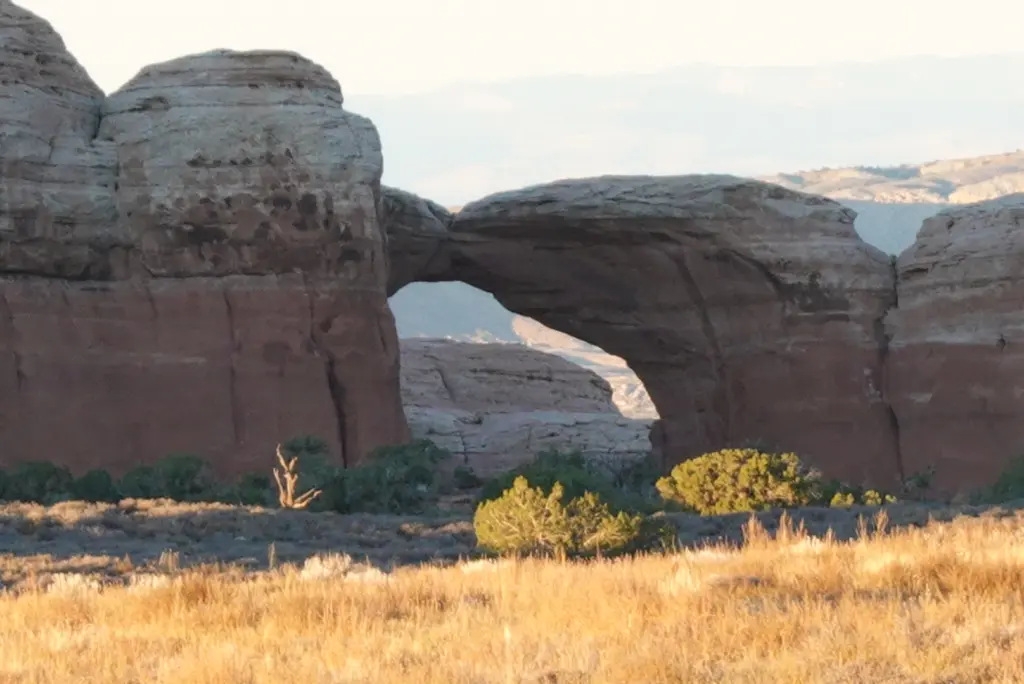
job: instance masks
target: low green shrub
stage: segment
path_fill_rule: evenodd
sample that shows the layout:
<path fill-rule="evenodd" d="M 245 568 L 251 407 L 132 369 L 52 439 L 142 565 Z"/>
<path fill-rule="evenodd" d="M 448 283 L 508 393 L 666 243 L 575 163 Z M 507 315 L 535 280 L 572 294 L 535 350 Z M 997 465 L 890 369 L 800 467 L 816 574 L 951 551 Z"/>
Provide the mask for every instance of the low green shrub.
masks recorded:
<path fill-rule="evenodd" d="M 662 466 L 652 453 L 641 458 L 612 458 L 597 466 L 598 470 L 609 477 L 612 490 L 615 494 L 615 502 L 622 508 L 650 513 L 662 509 L 664 504 L 655 485 L 663 474 Z"/>
<path fill-rule="evenodd" d="M 849 485 L 838 480 L 832 479 L 821 484 L 819 501 L 811 503 L 818 505 L 839 508 L 850 507 L 854 505 L 873 506 L 878 506 L 897 502 L 897 498 L 893 495 L 879 490 Z"/>
<path fill-rule="evenodd" d="M 877 506 L 897 502 L 896 497 L 882 491 L 849 485 L 834 479 L 823 481 L 816 472 L 804 466 L 795 454 L 766 452 L 750 448 L 721 450 L 681 463 L 666 477 L 658 481 L 657 488 L 666 501 L 685 510 L 703 515 L 712 515 L 802 506 L 849 507 L 854 505 Z"/>
<path fill-rule="evenodd" d="M 620 511 L 616 515 L 597 493 L 585 492 L 563 504 L 565 488 L 557 481 L 547 494 L 541 487 L 531 487 L 524 476 L 516 476 L 511 487 L 496 499 L 484 501 L 477 508 L 473 519 L 479 547 L 499 554 L 530 555 L 587 556 L 598 554 L 614 555 L 634 548 L 643 531 L 644 516 Z"/>
<path fill-rule="evenodd" d="M 269 475 L 258 473 L 247 473 L 238 479 L 230 491 L 230 502 L 248 506 L 270 506 L 274 500 L 273 486 Z"/>
<path fill-rule="evenodd" d="M 618 489 L 645 493 L 649 490 L 656 493 L 656 482 L 663 474 L 661 466 L 653 454 L 649 453 L 641 458 L 623 458 L 615 459 L 605 464 L 604 469 L 610 476 L 612 485 Z"/>
<path fill-rule="evenodd" d="M 1019 456 L 1010 460 L 992 485 L 979 489 L 970 496 L 970 502 L 979 505 L 995 505 L 1017 500 L 1024 499 L 1024 456 Z"/>
<path fill-rule="evenodd" d="M 189 501 L 206 500 L 217 495 L 219 487 L 212 477 L 210 468 L 204 459 L 196 455 L 184 453 L 175 453 L 160 459 L 155 466 L 157 474 L 162 478 L 165 489 L 169 497 L 180 501 Z"/>
<path fill-rule="evenodd" d="M 856 497 L 854 488 L 837 479 L 831 479 L 829 480 L 822 480 L 820 484 L 817 504 L 825 506 L 829 506 L 834 499 L 837 502 L 846 500 L 847 495 L 853 495 L 854 500 Z"/>
<path fill-rule="evenodd" d="M 904 478 L 901 488 L 902 494 L 908 498 L 920 500 L 926 498 L 929 494 L 932 487 L 932 483 L 936 473 L 936 469 L 934 465 L 929 465 L 925 470 L 912 473 Z"/>
<path fill-rule="evenodd" d="M 74 478 L 68 468 L 45 461 L 32 461 L 17 464 L 6 473 L 3 492 L 0 498 L 10 501 L 32 502 L 47 505 L 71 498 L 71 490 Z"/>
<path fill-rule="evenodd" d="M 471 467 L 464 465 L 459 465 L 454 468 L 453 473 L 453 483 L 456 489 L 461 490 L 469 490 L 477 488 L 484 484 L 484 481 L 479 478 Z"/>
<path fill-rule="evenodd" d="M 175 453 L 164 457 L 152 465 L 141 465 L 126 473 L 117 483 L 117 490 L 126 498 L 168 498 L 178 501 L 187 502 L 220 500 L 224 495 L 224 489 L 213 480 L 208 464 L 199 456 L 183 453 Z"/>
<path fill-rule="evenodd" d="M 868 489 L 862 494 L 860 504 L 868 506 L 879 506 L 891 503 L 896 503 L 897 499 L 895 496 L 872 489 Z"/>
<path fill-rule="evenodd" d="M 111 475 L 106 470 L 94 469 L 85 473 L 71 484 L 71 493 L 74 499 L 91 502 L 98 502 L 115 503 L 122 498 Z"/>
<path fill-rule="evenodd" d="M 880 506 L 884 504 L 896 502 L 896 498 L 892 495 L 884 494 L 875 490 L 866 490 L 858 494 L 852 491 L 838 492 L 829 500 L 829 506 L 835 508 L 847 508 L 855 505 L 874 506 Z"/>
<path fill-rule="evenodd" d="M 312 490 L 320 490 L 321 494 L 307 506 L 306 510 L 317 512 L 332 510 L 343 511 L 345 507 L 345 499 L 343 483 L 345 475 L 345 468 L 335 462 L 333 455 L 326 453 L 311 453 L 299 457 L 297 464 L 299 476 L 295 491 L 300 494 Z M 276 488 L 274 488 L 272 499 L 276 504 L 278 496 Z"/>
<path fill-rule="evenodd" d="M 341 513 L 422 513 L 438 496 L 438 463 L 450 457 L 450 453 L 426 439 L 415 440 L 406 444 L 382 447 L 373 451 L 362 465 L 345 468 L 334 462 L 325 442 L 314 437 L 302 437 L 285 442 L 282 446 L 286 458 L 298 456 L 297 469 L 299 476 L 295 491 L 320 490 L 321 494 L 309 504 L 307 511 L 333 511 Z"/>
<path fill-rule="evenodd" d="M 686 510 L 703 515 L 714 515 L 812 505 L 821 499 L 821 481 L 801 464 L 794 453 L 766 453 L 751 449 L 725 449 L 682 462 L 676 466 L 669 475 L 658 480 L 657 489 L 665 500 Z"/>
<path fill-rule="evenodd" d="M 163 496 L 161 491 L 162 485 L 154 467 L 149 465 L 140 465 L 126 472 L 117 482 L 117 488 L 124 498 L 140 499 L 157 498 Z"/>
<path fill-rule="evenodd" d="M 398 513 L 422 513 L 430 503 L 436 501 L 439 493 L 438 465 L 452 455 L 425 438 L 402 445 L 381 447 L 372 452 L 363 465 L 343 470 L 324 490 L 324 495 L 331 495 L 335 510 L 341 512 Z"/>

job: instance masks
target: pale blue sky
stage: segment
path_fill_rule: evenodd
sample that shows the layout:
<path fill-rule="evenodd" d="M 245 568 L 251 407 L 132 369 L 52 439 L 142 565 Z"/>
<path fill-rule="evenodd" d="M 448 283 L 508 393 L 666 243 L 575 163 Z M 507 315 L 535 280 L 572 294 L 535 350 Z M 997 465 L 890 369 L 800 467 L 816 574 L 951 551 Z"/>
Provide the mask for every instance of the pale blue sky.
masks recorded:
<path fill-rule="evenodd" d="M 107 91 L 114 90 L 145 64 L 218 47 L 238 49 L 277 48 L 298 51 L 330 68 L 348 93 L 409 93 L 461 81 L 486 81 L 554 73 L 601 74 L 658 70 L 694 62 L 740 65 L 809 64 L 841 60 L 872 60 L 919 54 L 952 56 L 1021 51 L 1020 26 L 1024 24 L 1024 3 L 1014 0 L 976 0 L 959 4 L 940 0 L 629 0 L 174 0 L 165 3 L 142 0 L 16 0 L 20 4 L 50 20 L 96 81 Z"/>

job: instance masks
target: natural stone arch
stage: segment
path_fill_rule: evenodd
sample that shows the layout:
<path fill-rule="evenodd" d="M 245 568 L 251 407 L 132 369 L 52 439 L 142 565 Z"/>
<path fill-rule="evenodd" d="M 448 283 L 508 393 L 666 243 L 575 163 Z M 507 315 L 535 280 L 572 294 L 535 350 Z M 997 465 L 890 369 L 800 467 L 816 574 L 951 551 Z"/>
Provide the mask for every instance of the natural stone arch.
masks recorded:
<path fill-rule="evenodd" d="M 388 187 L 383 190 L 382 223 L 389 235 L 389 294 L 409 281 L 462 281 L 493 294 L 507 308 L 624 358 L 645 384 L 662 418 L 659 440 L 666 465 L 711 449 L 761 439 L 795 450 L 833 477 L 892 486 L 900 476 L 899 453 L 891 412 L 882 395 L 885 342 L 881 321 L 895 298 L 893 269 L 889 257 L 860 240 L 853 227 L 855 213 L 832 201 L 764 183 L 727 176 L 607 177 L 559 182 L 496 194 L 472 203 L 453 215 L 434 203 Z"/>

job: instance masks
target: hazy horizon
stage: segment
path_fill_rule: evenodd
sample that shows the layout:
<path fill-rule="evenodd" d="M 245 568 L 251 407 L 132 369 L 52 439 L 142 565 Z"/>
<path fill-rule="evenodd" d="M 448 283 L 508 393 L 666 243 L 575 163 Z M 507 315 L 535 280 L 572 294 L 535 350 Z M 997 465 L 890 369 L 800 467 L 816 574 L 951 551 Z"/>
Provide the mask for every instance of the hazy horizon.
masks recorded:
<path fill-rule="evenodd" d="M 1020 148 L 1024 137 L 1024 59 L 1012 18 L 1024 18 L 1024 5 L 978 0 L 971 15 L 947 16 L 920 0 L 905 0 L 895 9 L 880 0 L 865 0 L 852 12 L 802 0 L 780 0 L 770 6 L 739 0 L 684 8 L 667 0 L 636 0 L 627 8 L 608 2 L 522 0 L 515 4 L 481 0 L 442 0 L 427 7 L 408 0 L 376 0 L 343 8 L 326 0 L 292 0 L 283 14 L 280 3 L 263 0 L 179 0 L 171 6 L 107 0 L 101 16 L 91 4 L 54 0 L 22 0 L 18 3 L 48 20 L 101 88 L 112 92 L 147 64 L 215 48 L 294 50 L 323 65 L 340 81 L 347 109 L 372 118 L 381 134 L 385 160 L 383 181 L 448 205 L 459 205 L 494 192 L 563 178 L 616 174 L 726 173 L 753 177 L 827 167 L 884 166 L 997 153 Z M 986 8 L 1003 21 L 991 23 Z"/>
<path fill-rule="evenodd" d="M 514 4 L 492 0 L 436 0 L 428 5 L 411 0 L 388 0 L 340 5 L 332 0 L 290 0 L 284 12 L 278 0 L 180 0 L 168 4 L 140 3 L 135 0 L 104 0 L 102 14 L 93 3 L 64 0 L 20 0 L 16 3 L 49 20 L 104 90 L 115 90 L 146 64 L 215 48 L 295 50 L 326 66 L 348 92 L 364 94 L 409 94 L 456 83 L 487 82 L 555 74 L 596 75 L 649 72 L 703 63 L 728 66 L 815 65 L 853 61 L 874 61 L 918 55 L 953 56 L 1021 53 L 1017 28 L 1024 20 L 1024 6 L 1004 0 L 975 0 L 970 13 L 937 12 L 934 3 L 918 0 L 861 0 L 855 9 L 806 0 L 777 0 L 769 5 L 752 0 L 731 0 L 695 5 L 662 0 L 633 0 L 628 6 L 606 0 L 518 0 Z"/>

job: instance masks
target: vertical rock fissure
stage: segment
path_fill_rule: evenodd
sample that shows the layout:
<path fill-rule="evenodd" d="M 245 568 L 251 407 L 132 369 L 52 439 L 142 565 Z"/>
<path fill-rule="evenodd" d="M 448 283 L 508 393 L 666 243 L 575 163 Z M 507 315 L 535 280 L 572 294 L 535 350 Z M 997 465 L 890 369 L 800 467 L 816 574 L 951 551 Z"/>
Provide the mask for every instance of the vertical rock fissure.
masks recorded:
<path fill-rule="evenodd" d="M 227 284 L 223 284 L 222 290 L 229 333 L 230 348 L 228 361 L 229 365 L 229 378 L 230 410 L 234 440 L 237 446 L 242 444 L 244 433 L 242 411 L 238 388 L 235 358 L 238 347 L 235 316 Z"/>
<path fill-rule="evenodd" d="M 437 369 L 441 382 L 453 405 L 457 405 L 457 400 L 456 395 L 448 377 L 447 373 L 440 361 L 438 361 Z"/>
<path fill-rule="evenodd" d="M 26 383 L 26 377 L 24 371 L 22 354 L 17 348 L 16 343 L 11 345 L 11 350 L 14 366 L 17 392 L 22 392 Z M 15 328 L 15 324 L 13 311 L 7 299 L 6 290 L 0 293 L 0 312 L 6 320 L 10 329 L 14 334 Z"/>
<path fill-rule="evenodd" d="M 153 322 L 154 327 L 158 326 L 159 320 L 155 299 L 152 289 L 152 281 L 147 280 L 143 282 L 144 289 L 146 294 L 147 302 Z"/>
<path fill-rule="evenodd" d="M 702 328 L 702 332 L 710 348 L 712 365 L 716 376 L 715 403 L 716 413 L 723 419 L 723 439 L 727 442 L 732 439 L 732 409 L 725 360 L 704 296 L 686 261 L 686 256 L 682 255 L 675 263 L 692 302 L 696 305 Z"/>
<path fill-rule="evenodd" d="M 339 381 L 336 371 L 336 361 L 333 355 L 324 349 L 326 358 L 325 367 L 328 389 L 334 408 L 337 425 L 337 431 L 341 454 L 341 460 L 344 467 L 349 467 L 348 451 L 346 442 L 347 438 L 347 430 L 345 410 L 346 392 L 344 385 Z"/>
<path fill-rule="evenodd" d="M 344 468 L 349 466 L 347 418 L 345 409 L 347 392 L 336 371 L 336 359 L 334 354 L 319 340 L 313 288 L 304 273 L 302 277 L 309 308 L 309 326 L 308 335 L 309 343 L 314 353 L 323 360 L 326 385 L 332 403 L 340 452 L 340 459 Z"/>
<path fill-rule="evenodd" d="M 889 421 L 890 429 L 890 434 L 894 442 L 894 453 L 897 471 L 901 484 L 906 481 L 907 474 L 904 467 L 901 440 L 901 430 L 898 416 L 893 407 L 888 395 L 888 380 L 889 336 L 885 329 L 885 319 L 890 312 L 899 307 L 898 290 L 898 273 L 895 259 L 890 257 L 890 266 L 892 278 L 892 290 L 888 305 L 874 323 L 874 334 L 877 348 L 881 385 L 879 392 Z"/>
<path fill-rule="evenodd" d="M 16 377 L 16 389 L 19 394 L 25 389 L 26 381 L 26 377 L 23 366 L 23 361 L 21 353 L 15 350 L 13 353 Z"/>

